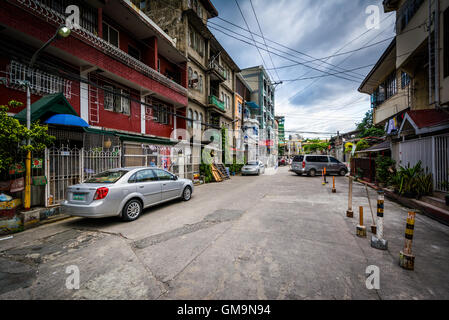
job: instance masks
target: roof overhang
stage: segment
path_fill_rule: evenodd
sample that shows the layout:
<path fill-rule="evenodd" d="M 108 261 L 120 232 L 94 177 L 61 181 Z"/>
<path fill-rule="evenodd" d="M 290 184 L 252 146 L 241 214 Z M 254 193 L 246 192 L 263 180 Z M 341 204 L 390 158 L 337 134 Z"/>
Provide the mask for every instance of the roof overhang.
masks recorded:
<path fill-rule="evenodd" d="M 449 122 L 445 122 L 429 126 L 422 127 L 420 128 L 409 114 L 410 113 L 406 113 L 406 114 L 400 128 L 398 132 L 398 137 L 401 137 L 401 135 L 405 135 L 410 132 L 410 129 L 413 129 L 415 135 L 419 135 L 431 133 L 449 129 Z"/>
<path fill-rule="evenodd" d="M 397 10 L 399 8 L 400 0 L 384 0 L 383 3 L 384 11 L 385 13 Z"/>
<path fill-rule="evenodd" d="M 379 59 L 376 64 L 363 81 L 358 90 L 359 92 L 368 94 L 372 94 L 374 91 L 382 82 L 388 75 L 396 69 L 396 37 L 390 44 L 382 55 Z"/>
<path fill-rule="evenodd" d="M 168 35 L 153 21 L 142 11 L 129 0 L 110 0 L 103 8 L 103 12 L 109 17 L 125 28 L 135 37 L 139 40 L 143 41 L 152 37 L 158 37 L 158 51 L 167 59 L 175 63 L 180 63 L 188 61 L 186 58 L 181 52 L 176 49 L 176 42 Z"/>

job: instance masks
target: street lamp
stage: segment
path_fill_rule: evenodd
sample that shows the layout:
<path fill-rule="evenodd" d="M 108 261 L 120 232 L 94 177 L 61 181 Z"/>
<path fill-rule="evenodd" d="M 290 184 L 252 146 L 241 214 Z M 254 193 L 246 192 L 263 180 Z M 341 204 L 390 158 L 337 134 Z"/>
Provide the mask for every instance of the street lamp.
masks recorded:
<path fill-rule="evenodd" d="M 31 126 L 31 103 L 30 82 L 32 69 L 40 53 L 48 47 L 54 40 L 58 39 L 67 38 L 71 33 L 71 29 L 64 25 L 61 25 L 57 30 L 55 34 L 40 48 L 34 53 L 32 57 L 30 62 L 26 80 L 25 82 L 27 99 L 26 110 L 26 121 L 27 129 L 30 130 Z M 24 207 L 27 211 L 31 206 L 31 151 L 28 150 L 26 160 L 26 169 L 25 190 Z M 31 144 L 31 140 L 29 137 L 27 140 L 27 145 L 30 146 Z"/>

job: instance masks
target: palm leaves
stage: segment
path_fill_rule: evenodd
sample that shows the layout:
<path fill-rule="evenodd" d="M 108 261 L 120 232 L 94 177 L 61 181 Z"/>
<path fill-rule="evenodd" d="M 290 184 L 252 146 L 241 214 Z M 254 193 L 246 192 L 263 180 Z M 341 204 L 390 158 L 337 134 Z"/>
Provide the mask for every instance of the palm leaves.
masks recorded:
<path fill-rule="evenodd" d="M 393 176 L 391 180 L 394 187 L 397 192 L 401 195 L 420 198 L 426 195 L 431 195 L 433 190 L 433 183 L 432 174 L 430 173 L 422 167 L 422 163 L 420 160 L 416 165 L 412 167 L 408 163 L 407 167 L 400 167 L 395 176 Z"/>

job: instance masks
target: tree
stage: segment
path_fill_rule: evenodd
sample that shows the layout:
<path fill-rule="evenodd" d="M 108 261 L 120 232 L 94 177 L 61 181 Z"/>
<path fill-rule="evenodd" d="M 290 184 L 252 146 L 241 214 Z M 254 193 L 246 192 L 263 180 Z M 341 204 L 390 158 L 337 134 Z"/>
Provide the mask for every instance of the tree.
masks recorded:
<path fill-rule="evenodd" d="M 371 137 L 369 136 L 376 137 L 381 137 L 385 135 L 385 133 L 383 129 L 375 126 L 373 122 L 373 109 L 371 109 L 367 112 L 366 112 L 365 116 L 360 123 L 356 123 L 357 127 L 357 130 L 361 131 L 360 132 L 359 136 L 360 138 Z"/>
<path fill-rule="evenodd" d="M 27 151 L 35 152 L 43 150 L 54 142 L 55 138 L 47 133 L 49 127 L 40 125 L 39 122 L 32 123 L 30 130 L 29 130 L 16 119 L 8 115 L 9 108 L 15 108 L 23 106 L 23 103 L 13 100 L 12 100 L 6 105 L 0 105 L 0 172 L 7 171 L 12 163 L 24 157 Z M 29 138 L 31 141 L 31 145 L 27 145 L 26 143 Z"/>

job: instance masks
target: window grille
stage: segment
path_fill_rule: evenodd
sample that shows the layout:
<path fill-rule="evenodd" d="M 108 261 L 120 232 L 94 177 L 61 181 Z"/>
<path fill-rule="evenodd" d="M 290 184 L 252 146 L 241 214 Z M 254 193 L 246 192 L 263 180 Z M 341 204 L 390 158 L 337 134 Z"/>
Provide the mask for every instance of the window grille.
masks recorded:
<path fill-rule="evenodd" d="M 9 72 L 8 87 L 15 88 L 24 88 L 24 84 L 27 79 L 29 80 L 30 91 L 34 94 L 43 95 L 52 94 L 62 92 L 67 99 L 71 99 L 71 81 L 62 78 L 42 71 L 38 69 L 31 69 L 26 65 L 13 60 L 12 60 L 8 68 Z"/>

